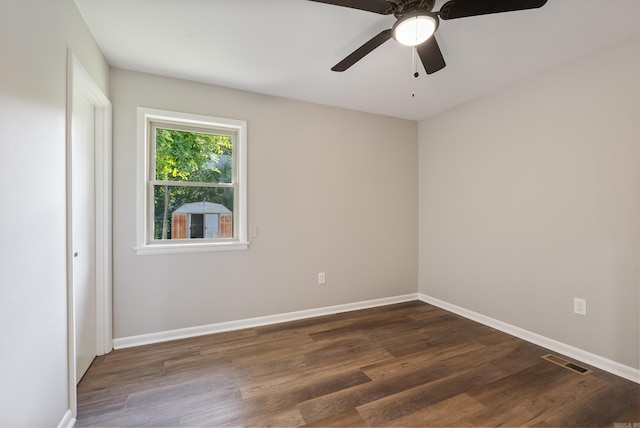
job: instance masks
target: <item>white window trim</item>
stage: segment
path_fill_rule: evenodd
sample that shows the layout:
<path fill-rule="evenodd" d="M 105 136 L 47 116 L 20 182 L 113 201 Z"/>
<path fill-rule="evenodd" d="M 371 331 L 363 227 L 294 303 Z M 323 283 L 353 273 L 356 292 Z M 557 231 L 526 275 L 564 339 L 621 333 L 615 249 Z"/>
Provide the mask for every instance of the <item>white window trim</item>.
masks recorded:
<path fill-rule="evenodd" d="M 135 250 L 137 255 L 200 252 L 246 250 L 249 244 L 247 240 L 247 170 L 246 165 L 247 125 L 246 121 L 162 110 L 138 107 L 137 112 L 137 214 L 137 239 Z M 149 160 L 148 121 L 178 121 L 188 125 L 214 127 L 228 130 L 237 133 L 237 140 L 234 154 L 237 158 L 238 204 L 237 213 L 234 213 L 234 221 L 238 222 L 237 238 L 232 241 L 215 241 L 186 242 L 182 240 L 169 243 L 155 243 L 150 239 L 147 224 L 149 216 L 148 196 L 149 188 L 148 183 L 150 159 Z"/>

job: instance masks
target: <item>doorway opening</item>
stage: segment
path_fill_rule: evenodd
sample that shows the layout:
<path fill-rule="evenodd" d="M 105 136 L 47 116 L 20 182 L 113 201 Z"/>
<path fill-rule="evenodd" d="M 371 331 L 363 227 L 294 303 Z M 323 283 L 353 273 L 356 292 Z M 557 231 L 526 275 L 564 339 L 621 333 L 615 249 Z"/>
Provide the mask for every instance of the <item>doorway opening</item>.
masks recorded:
<path fill-rule="evenodd" d="M 111 352 L 113 343 L 112 324 L 112 221 L 111 215 L 112 197 L 111 173 L 112 157 L 111 125 L 112 121 L 112 105 L 75 56 L 68 52 L 66 129 L 67 133 L 67 268 L 68 320 L 68 371 L 69 405 L 73 417 L 77 417 L 77 383 L 82 370 L 78 371 L 78 357 L 80 353 L 86 354 L 86 349 L 79 351 L 78 342 L 85 339 L 79 338 L 79 323 L 86 324 L 81 318 L 89 315 L 92 319 L 89 328 L 82 333 L 83 337 L 90 336 L 89 354 L 95 353 L 91 358 Z M 90 284 L 91 292 L 89 297 L 75 289 L 80 279 Z M 91 183 L 85 186 L 78 186 L 84 175 Z M 87 211 L 79 211 L 80 207 L 84 207 Z M 90 201 L 82 201 L 86 196 Z"/>

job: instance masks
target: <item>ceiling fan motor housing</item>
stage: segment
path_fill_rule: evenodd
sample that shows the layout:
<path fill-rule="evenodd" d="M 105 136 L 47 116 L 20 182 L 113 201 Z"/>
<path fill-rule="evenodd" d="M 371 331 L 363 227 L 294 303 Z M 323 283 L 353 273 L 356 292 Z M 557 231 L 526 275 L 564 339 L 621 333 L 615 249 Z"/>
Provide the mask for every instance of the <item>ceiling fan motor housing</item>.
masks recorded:
<path fill-rule="evenodd" d="M 393 13 L 396 18 L 400 19 L 407 14 L 423 11 L 426 12 L 431 12 L 435 4 L 435 0 L 403 0 L 394 3 L 393 8 Z"/>

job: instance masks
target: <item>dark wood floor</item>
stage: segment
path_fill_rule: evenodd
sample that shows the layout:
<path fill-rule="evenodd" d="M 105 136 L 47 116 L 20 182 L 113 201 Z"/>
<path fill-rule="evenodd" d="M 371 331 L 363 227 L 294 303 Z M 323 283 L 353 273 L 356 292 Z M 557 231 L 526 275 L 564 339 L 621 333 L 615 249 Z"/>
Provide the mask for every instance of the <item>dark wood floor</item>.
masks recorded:
<path fill-rule="evenodd" d="M 119 350 L 96 359 L 78 386 L 78 416 L 76 426 L 330 426 L 353 427 L 502 426 L 580 427 L 631 426 L 640 421 L 640 385 L 593 368 L 593 374 L 581 375 L 542 359 L 550 351 L 421 302 L 410 302 L 401 304 L 165 343 Z"/>

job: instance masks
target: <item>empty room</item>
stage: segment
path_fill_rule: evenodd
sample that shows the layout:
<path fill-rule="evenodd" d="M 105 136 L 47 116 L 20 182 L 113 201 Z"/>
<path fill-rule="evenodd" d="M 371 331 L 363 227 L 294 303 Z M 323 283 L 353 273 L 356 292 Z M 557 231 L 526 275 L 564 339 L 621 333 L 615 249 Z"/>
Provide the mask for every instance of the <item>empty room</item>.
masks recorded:
<path fill-rule="evenodd" d="M 640 426 L 640 79 L 640 2 L 633 0 L 137 0 L 0 0 L 0 125 L 3 231 L 0 249 L 0 427 L 197 426 L 452 426 L 574 426 L 636 428 Z"/>

